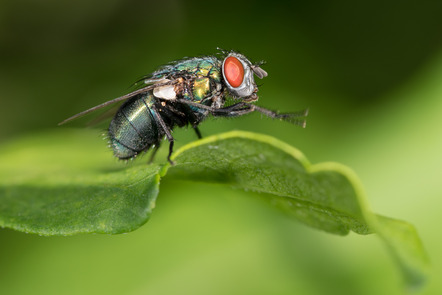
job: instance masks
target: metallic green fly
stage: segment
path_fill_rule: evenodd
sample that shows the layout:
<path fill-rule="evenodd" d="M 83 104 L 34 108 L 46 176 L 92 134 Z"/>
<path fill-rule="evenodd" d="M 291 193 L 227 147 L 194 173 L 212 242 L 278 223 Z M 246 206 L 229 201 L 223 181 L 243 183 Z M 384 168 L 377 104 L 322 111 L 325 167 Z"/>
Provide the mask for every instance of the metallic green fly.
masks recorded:
<path fill-rule="evenodd" d="M 170 158 L 173 151 L 174 139 L 171 131 L 175 126 L 182 127 L 190 124 L 194 129 L 198 137 L 202 138 L 197 126 L 209 115 L 216 117 L 236 117 L 256 111 L 269 117 L 286 121 L 305 128 L 308 110 L 292 113 L 279 113 L 251 104 L 258 100 L 258 87 L 254 80 L 254 75 L 261 79 L 267 76 L 267 72 L 261 68 L 263 62 L 253 64 L 243 55 L 237 52 L 221 50 L 221 58 L 214 56 L 207 56 L 183 59 L 161 67 L 150 75 L 137 82 L 138 89 L 130 93 L 99 105 L 75 115 L 63 121 L 59 125 L 118 102 L 124 102 L 116 112 L 109 126 L 108 133 L 111 146 L 116 157 L 120 159 L 132 159 L 141 153 L 153 148 L 152 159 L 159 147 L 161 140 L 165 136 L 169 142 L 169 148 L 168 161 L 172 163 Z M 225 106 L 227 97 L 231 97 L 232 104 Z"/>

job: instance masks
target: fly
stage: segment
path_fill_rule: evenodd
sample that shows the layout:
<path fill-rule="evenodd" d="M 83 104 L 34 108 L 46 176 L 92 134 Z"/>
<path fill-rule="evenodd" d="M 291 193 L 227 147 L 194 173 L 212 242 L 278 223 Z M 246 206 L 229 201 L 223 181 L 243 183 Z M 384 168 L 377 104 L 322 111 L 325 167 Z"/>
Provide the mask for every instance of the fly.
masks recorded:
<path fill-rule="evenodd" d="M 268 75 L 266 71 L 261 68 L 263 62 L 253 64 L 243 55 L 237 52 L 221 50 L 221 59 L 215 56 L 207 56 L 183 59 L 161 67 L 150 75 L 139 81 L 143 85 L 134 91 L 79 113 L 59 123 L 60 125 L 83 116 L 99 109 L 119 102 L 123 102 L 111 121 L 108 130 L 110 144 L 116 157 L 123 160 L 132 159 L 141 153 L 153 148 L 151 161 L 160 145 L 161 141 L 164 135 L 169 142 L 169 151 L 167 159 L 172 165 L 171 156 L 173 151 L 174 141 L 172 131 L 175 126 L 181 127 L 191 125 L 200 139 L 201 135 L 198 126 L 209 115 L 216 117 L 238 117 L 256 111 L 268 117 L 287 121 L 304 128 L 306 123 L 307 110 L 291 113 L 278 113 L 252 104 L 258 100 L 258 87 L 254 80 L 254 75 L 261 79 Z M 227 99 L 232 104 L 226 103 Z"/>

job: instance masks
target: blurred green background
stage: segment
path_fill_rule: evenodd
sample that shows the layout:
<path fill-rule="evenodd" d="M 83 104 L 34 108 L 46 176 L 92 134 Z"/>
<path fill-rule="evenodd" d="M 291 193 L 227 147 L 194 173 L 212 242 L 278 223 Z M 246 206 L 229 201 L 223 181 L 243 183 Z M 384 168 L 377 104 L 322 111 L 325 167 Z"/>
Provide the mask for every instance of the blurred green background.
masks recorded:
<path fill-rule="evenodd" d="M 264 59 L 269 76 L 261 81 L 259 105 L 283 111 L 293 111 L 309 107 L 310 113 L 306 130 L 254 114 L 240 118 L 209 120 L 200 127 L 203 136 L 236 129 L 270 134 L 301 149 L 314 164 L 323 161 L 337 161 L 352 167 L 362 179 L 374 211 L 392 217 L 407 220 L 416 226 L 432 261 L 434 274 L 423 294 L 442 294 L 442 238 L 440 231 L 442 144 L 442 1 L 436 1 L 272 1 L 161 1 L 111 0 L 105 1 L 1 0 L 0 8 L 0 143 L 23 135 L 55 127 L 58 122 L 75 113 L 125 93 L 132 82 L 167 62 L 184 57 L 216 53 L 216 47 L 239 50 L 253 61 Z M 282 215 L 252 194 L 219 185 L 177 181 L 166 177 L 162 180 L 157 206 L 150 221 L 136 232 L 116 236 L 94 235 L 48 238 L 0 229 L 0 294 L 402 294 L 399 272 L 380 240 L 375 235 L 338 237 L 308 228 Z M 176 130 L 177 146 L 196 139 L 192 130 Z"/>

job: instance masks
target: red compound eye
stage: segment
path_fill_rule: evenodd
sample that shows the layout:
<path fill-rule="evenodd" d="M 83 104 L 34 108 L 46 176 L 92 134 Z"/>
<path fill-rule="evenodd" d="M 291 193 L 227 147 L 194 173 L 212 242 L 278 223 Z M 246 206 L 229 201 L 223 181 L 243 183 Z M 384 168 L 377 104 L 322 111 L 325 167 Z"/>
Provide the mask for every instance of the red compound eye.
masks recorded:
<path fill-rule="evenodd" d="M 236 57 L 230 56 L 225 60 L 224 65 L 224 75 L 230 85 L 234 88 L 235 88 L 239 87 L 242 83 L 244 76 L 244 69 L 242 64 Z"/>

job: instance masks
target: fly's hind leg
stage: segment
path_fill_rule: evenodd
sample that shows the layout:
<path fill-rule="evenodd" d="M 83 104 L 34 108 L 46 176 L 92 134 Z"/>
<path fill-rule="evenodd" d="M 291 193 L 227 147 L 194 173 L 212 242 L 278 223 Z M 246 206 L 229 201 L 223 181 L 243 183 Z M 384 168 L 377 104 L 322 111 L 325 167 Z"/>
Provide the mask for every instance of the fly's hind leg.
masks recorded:
<path fill-rule="evenodd" d="M 172 151 L 173 153 L 174 140 L 173 136 L 171 134 L 171 130 L 166 124 L 160 115 L 159 115 L 156 117 L 161 127 L 165 133 L 166 137 L 169 142 L 169 153 L 167 158 L 170 164 L 173 165 L 174 165 L 174 163 L 171 159 Z M 158 115 L 158 112 L 155 106 L 152 106 L 152 108 Z"/>
<path fill-rule="evenodd" d="M 193 128 L 198 138 L 198 139 L 202 139 L 202 136 L 198 127 L 197 126 L 193 126 Z"/>
<path fill-rule="evenodd" d="M 159 143 L 157 144 L 156 144 L 149 158 L 148 164 L 151 164 L 153 161 L 156 154 L 160 147 L 160 143 Z"/>
<path fill-rule="evenodd" d="M 171 138 L 170 140 L 168 136 L 169 144 L 169 153 L 167 158 L 170 164 L 172 165 L 176 164 L 171 160 L 172 151 L 173 152 L 174 141 L 173 137 L 169 137 Z"/>

